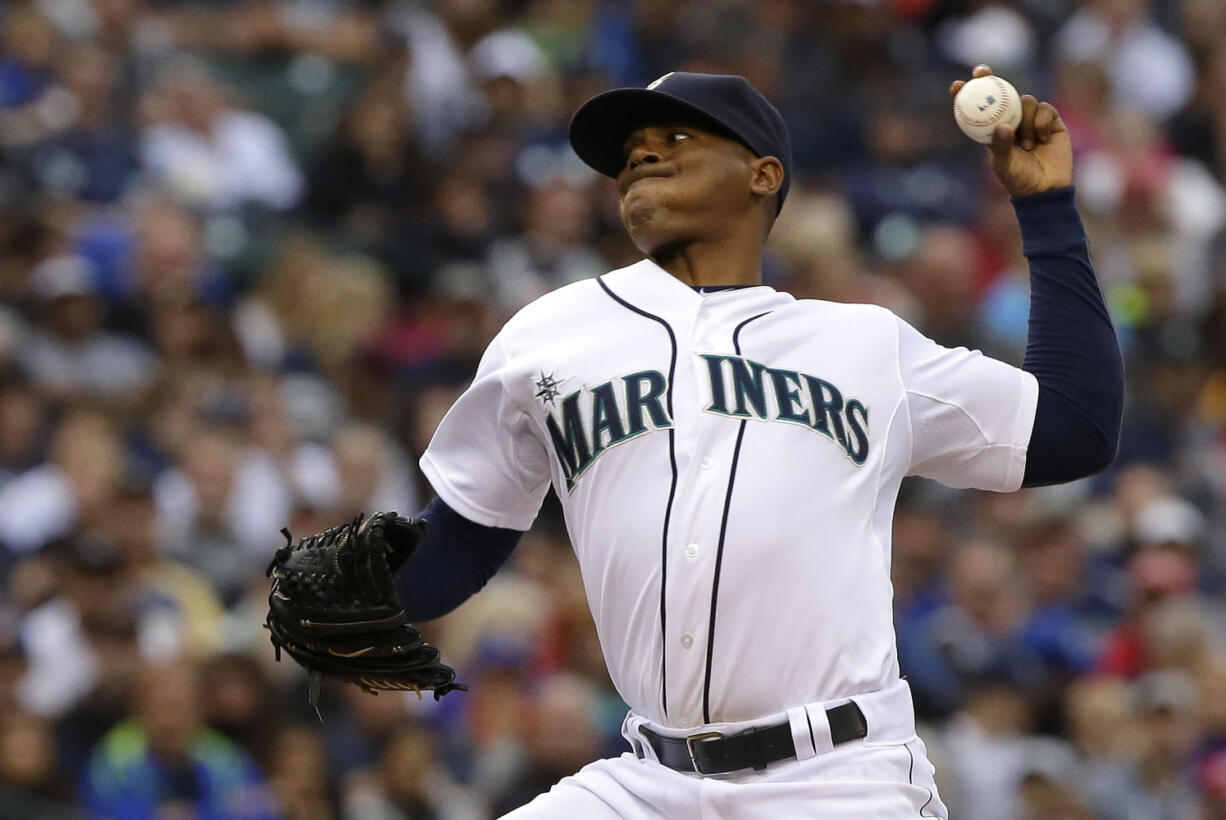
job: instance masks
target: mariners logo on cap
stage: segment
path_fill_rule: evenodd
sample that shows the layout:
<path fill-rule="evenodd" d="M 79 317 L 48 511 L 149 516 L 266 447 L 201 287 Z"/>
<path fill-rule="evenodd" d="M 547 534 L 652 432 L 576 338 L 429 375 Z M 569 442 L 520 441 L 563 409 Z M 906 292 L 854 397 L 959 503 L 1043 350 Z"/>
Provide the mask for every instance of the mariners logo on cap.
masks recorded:
<path fill-rule="evenodd" d="M 646 86 L 647 90 L 654 90 L 672 76 L 675 72 L 668 72 Z"/>

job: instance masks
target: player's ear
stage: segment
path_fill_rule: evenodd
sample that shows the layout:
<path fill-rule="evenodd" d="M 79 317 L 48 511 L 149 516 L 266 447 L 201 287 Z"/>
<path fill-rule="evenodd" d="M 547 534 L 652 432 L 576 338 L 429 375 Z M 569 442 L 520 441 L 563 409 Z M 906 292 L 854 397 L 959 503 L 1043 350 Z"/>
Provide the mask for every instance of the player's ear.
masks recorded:
<path fill-rule="evenodd" d="M 755 194 L 762 196 L 771 196 L 778 193 L 782 185 L 785 173 L 781 162 L 772 156 L 754 158 L 751 164 L 753 175 L 751 186 L 751 191 Z"/>

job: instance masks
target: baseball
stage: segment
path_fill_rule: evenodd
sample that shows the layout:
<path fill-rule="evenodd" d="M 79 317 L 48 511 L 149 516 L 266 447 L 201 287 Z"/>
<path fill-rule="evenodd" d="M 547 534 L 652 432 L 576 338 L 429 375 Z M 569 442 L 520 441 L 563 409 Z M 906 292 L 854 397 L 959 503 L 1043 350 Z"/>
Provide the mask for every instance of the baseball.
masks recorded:
<path fill-rule="evenodd" d="M 1022 107 L 1019 95 L 1013 85 L 998 76 L 989 75 L 968 80 L 955 96 L 954 103 L 955 119 L 960 129 L 971 139 L 984 144 L 990 143 L 996 126 L 1003 123 L 1015 128 L 1022 120 Z"/>

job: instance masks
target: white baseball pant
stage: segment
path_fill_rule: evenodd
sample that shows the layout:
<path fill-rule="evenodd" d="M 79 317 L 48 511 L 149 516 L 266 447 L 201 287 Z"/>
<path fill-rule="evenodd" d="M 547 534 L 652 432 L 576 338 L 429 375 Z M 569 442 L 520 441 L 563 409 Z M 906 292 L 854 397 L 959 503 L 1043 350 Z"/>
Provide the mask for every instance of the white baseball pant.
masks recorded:
<path fill-rule="evenodd" d="M 847 700 L 811 704 L 760 720 L 734 724 L 713 724 L 684 732 L 655 726 L 631 714 L 622 733 L 640 743 L 646 755 L 642 760 L 630 751 L 620 757 L 594 762 L 556 784 L 551 790 L 504 817 L 508 820 L 575 818 L 582 820 L 834 820 L 898 820 L 920 818 L 948 818 L 948 813 L 938 794 L 923 742 L 916 736 L 910 690 L 902 680 L 889 690 L 853 698 L 864 713 L 869 730 L 866 738 L 832 746 L 824 711 Z M 636 729 L 643 724 L 673 738 L 712 729 L 729 735 L 753 726 L 771 725 L 786 719 L 791 722 L 799 759 L 773 763 L 763 772 L 747 771 L 719 776 L 680 773 L 658 763 Z"/>

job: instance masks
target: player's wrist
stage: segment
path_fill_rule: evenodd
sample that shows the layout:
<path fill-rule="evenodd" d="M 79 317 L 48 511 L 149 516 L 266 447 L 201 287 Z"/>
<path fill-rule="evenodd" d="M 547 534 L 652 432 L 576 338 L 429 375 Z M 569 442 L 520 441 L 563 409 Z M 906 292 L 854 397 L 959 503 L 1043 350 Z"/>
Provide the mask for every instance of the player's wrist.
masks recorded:
<path fill-rule="evenodd" d="M 1055 182 L 1036 181 L 1029 179 L 1012 179 L 1003 175 L 997 175 L 1012 200 L 1024 199 L 1067 190 L 1072 187 L 1071 181 L 1063 180 Z"/>
<path fill-rule="evenodd" d="M 1016 207 L 1019 203 L 1064 202 L 1075 205 L 1075 186 L 1071 185 L 1056 187 L 1028 194 L 1011 196 L 1011 200 Z"/>

